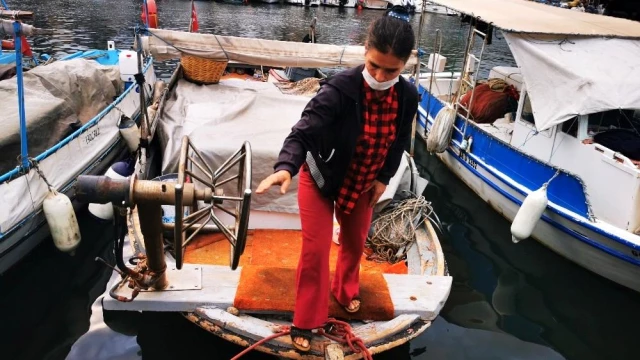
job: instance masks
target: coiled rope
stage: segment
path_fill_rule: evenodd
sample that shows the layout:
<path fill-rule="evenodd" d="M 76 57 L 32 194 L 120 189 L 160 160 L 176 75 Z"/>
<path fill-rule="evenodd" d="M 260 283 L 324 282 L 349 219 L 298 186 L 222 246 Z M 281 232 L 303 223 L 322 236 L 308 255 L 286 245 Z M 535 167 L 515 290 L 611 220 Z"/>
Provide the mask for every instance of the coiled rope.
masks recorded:
<path fill-rule="evenodd" d="M 373 251 L 366 259 L 379 262 L 387 262 L 394 264 L 406 258 L 406 253 L 416 240 L 415 232 L 427 219 L 436 226 L 439 227 L 439 220 L 430 203 L 422 196 L 418 196 L 399 201 L 396 207 L 392 205 L 383 211 L 372 223 L 372 228 L 369 236 L 365 244 L 365 246 Z"/>

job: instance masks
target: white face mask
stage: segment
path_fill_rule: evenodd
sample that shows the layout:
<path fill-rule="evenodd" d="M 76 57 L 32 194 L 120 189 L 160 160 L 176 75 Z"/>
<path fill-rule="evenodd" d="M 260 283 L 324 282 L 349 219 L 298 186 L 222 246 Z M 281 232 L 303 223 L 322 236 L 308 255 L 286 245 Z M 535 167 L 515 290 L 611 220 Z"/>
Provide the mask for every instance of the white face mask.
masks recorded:
<path fill-rule="evenodd" d="M 375 90 L 382 91 L 386 90 L 390 88 L 396 84 L 399 80 L 399 76 L 397 76 L 393 79 L 383 82 L 379 82 L 372 76 L 370 74 L 365 66 L 362 73 L 365 80 L 370 87 Z"/>

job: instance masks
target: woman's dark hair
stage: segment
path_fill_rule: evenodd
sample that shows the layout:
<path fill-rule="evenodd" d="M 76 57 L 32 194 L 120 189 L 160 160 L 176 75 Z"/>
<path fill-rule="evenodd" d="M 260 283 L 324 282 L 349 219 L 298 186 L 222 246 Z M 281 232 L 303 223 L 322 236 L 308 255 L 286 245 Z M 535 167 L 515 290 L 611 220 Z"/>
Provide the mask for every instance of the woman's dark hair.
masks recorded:
<path fill-rule="evenodd" d="M 386 12 L 384 16 L 373 22 L 369 29 L 367 40 L 367 45 L 385 54 L 392 53 L 393 55 L 406 62 L 410 56 L 415 43 L 415 36 L 409 21 L 409 15 L 405 8 L 401 6 L 394 6 Z"/>

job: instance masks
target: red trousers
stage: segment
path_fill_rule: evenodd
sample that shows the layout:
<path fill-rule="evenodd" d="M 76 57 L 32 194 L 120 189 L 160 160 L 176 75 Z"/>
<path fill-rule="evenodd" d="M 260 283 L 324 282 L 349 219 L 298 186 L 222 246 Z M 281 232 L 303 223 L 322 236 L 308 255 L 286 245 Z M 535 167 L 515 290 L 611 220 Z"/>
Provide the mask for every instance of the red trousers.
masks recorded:
<path fill-rule="evenodd" d="M 329 293 L 329 258 L 332 241 L 334 204 L 333 200 L 323 197 L 311 176 L 307 167 L 303 166 L 299 175 L 298 198 L 302 231 L 302 250 L 298 264 L 296 280 L 296 298 L 293 325 L 302 329 L 312 329 L 324 325 L 328 319 Z M 340 225 L 340 233 L 339 238 L 340 246 L 335 273 L 331 286 L 331 292 L 341 305 L 348 306 L 352 299 L 359 294 L 359 270 L 365 242 L 370 226 L 373 208 L 369 206 L 371 191 L 361 195 L 355 207 L 350 214 L 344 214 L 340 209 L 335 208 L 336 219 Z"/>

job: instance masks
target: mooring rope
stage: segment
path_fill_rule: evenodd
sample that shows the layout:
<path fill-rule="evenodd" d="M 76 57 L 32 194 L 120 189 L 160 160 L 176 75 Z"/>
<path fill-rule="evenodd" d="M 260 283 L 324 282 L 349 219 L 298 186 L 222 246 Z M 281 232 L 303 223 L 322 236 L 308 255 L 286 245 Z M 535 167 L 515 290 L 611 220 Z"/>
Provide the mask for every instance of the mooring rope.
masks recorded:
<path fill-rule="evenodd" d="M 404 259 L 408 250 L 416 240 L 416 231 L 427 219 L 438 227 L 439 221 L 430 203 L 422 196 L 401 200 L 398 205 L 388 210 L 383 210 L 382 214 L 372 222 L 372 229 L 373 233 L 367 239 L 365 246 L 374 252 L 366 258 L 369 260 L 394 264 Z"/>

